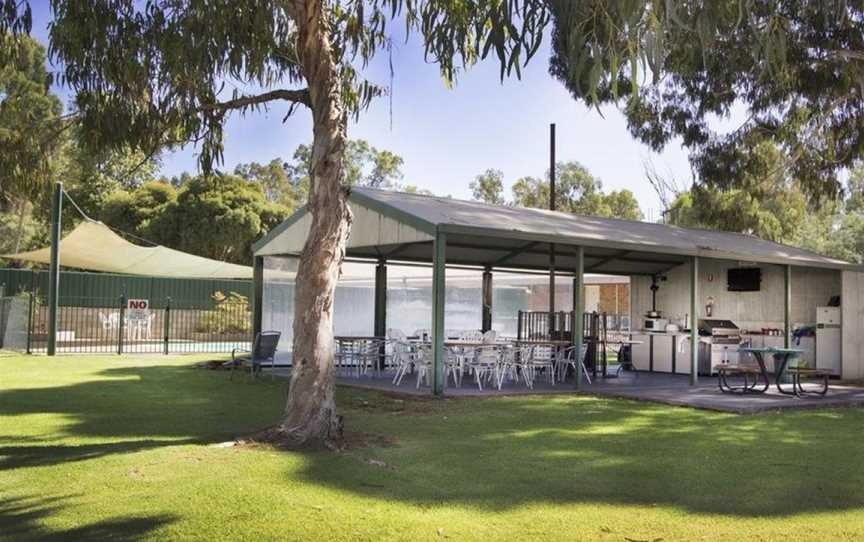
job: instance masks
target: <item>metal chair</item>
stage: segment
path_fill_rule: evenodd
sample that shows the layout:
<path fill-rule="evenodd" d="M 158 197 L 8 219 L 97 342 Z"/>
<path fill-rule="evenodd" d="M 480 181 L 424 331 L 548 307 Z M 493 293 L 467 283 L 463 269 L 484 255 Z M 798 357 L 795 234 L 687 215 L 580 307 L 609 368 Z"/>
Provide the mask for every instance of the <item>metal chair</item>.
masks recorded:
<path fill-rule="evenodd" d="M 568 370 L 572 368 L 575 376 L 575 371 L 581 370 L 585 379 L 588 384 L 592 384 L 589 372 L 584 363 L 587 352 L 587 349 L 585 345 L 578 347 L 574 345 L 565 349 L 560 359 L 558 369 L 560 382 L 564 382 L 566 378 Z M 578 362 L 575 358 L 578 349 Z"/>
<path fill-rule="evenodd" d="M 262 363 L 270 362 L 271 378 L 275 379 L 275 355 L 281 335 L 280 331 L 266 331 L 256 334 L 251 350 L 239 349 L 233 349 L 231 355 L 231 373 L 230 378 L 233 379 L 234 370 L 239 367 L 249 366 L 250 370 L 250 377 L 255 377 L 262 369 Z"/>

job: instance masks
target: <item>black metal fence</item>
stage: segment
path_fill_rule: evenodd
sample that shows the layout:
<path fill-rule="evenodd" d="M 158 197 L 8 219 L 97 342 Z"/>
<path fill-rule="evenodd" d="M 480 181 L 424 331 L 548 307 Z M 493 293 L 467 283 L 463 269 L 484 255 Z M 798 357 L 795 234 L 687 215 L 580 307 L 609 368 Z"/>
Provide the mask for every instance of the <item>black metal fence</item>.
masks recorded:
<path fill-rule="evenodd" d="M 560 311 L 552 313 L 545 311 L 518 311 L 517 328 L 517 337 L 521 340 L 571 340 L 573 327 L 573 311 Z M 591 327 L 593 318 L 605 319 L 605 330 L 613 332 L 629 331 L 629 316 L 617 314 L 599 313 L 583 313 L 583 330 L 588 331 Z"/>
<path fill-rule="evenodd" d="M 206 353 L 229 352 L 235 348 L 249 348 L 251 341 L 251 309 L 245 297 L 229 296 L 221 301 L 215 301 L 209 309 L 196 308 L 195 304 L 169 298 L 151 300 L 147 309 L 128 309 L 126 296 L 118 297 L 69 299 L 66 305 L 58 308 L 58 321 L 56 348 L 57 354 L 72 353 Z M 23 294 L 0 301 L 0 338 L 14 336 L 17 340 L 0 342 L 0 347 L 32 353 L 44 353 L 48 345 L 48 305 L 45 298 L 32 294 Z"/>

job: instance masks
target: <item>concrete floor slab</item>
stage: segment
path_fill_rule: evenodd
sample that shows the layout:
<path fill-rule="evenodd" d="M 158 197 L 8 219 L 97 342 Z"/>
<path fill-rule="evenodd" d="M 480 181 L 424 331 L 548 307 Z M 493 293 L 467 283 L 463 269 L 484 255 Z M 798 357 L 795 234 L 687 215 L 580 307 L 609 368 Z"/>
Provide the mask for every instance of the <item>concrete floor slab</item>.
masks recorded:
<path fill-rule="evenodd" d="M 741 395 L 720 393 L 715 377 L 702 377 L 696 386 L 689 386 L 689 376 L 658 373 L 623 373 L 620 378 L 595 378 L 590 385 L 585 383 L 582 391 L 577 393 L 650 402 L 724 412 L 746 414 L 777 410 L 846 407 L 864 406 L 864 388 L 848 385 L 832 384 L 826 396 L 810 396 L 801 398 L 780 394 L 773 384 L 766 393 Z M 538 381 L 532 390 L 521 383 L 508 382 L 499 390 L 485 385 L 481 391 L 473 380 L 466 375 L 461 387 L 455 387 L 451 381 L 445 389 L 445 395 L 452 397 L 488 397 L 514 395 L 576 394 L 572 380 L 554 385 Z M 337 378 L 337 384 L 412 396 L 430 396 L 430 388 L 423 383 L 418 389 L 415 375 L 407 375 L 398 387 L 392 383 L 393 373 L 384 373 L 379 375 L 357 376 L 342 375 Z M 289 369 L 278 369 L 277 376 L 287 378 Z M 805 384 L 805 388 L 814 388 L 818 385 Z"/>

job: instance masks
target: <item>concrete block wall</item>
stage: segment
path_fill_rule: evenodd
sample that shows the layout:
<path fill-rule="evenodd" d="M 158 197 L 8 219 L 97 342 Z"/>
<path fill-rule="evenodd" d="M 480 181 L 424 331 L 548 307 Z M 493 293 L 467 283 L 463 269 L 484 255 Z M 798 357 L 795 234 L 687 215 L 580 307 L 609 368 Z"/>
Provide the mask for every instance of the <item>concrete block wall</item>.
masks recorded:
<path fill-rule="evenodd" d="M 713 317 L 732 320 L 745 329 L 782 328 L 784 323 L 784 268 L 776 265 L 761 264 L 762 282 L 760 292 L 727 292 L 726 270 L 740 266 L 737 261 L 700 259 L 699 284 L 699 300 L 700 314 L 704 316 L 708 296 L 714 297 Z M 792 277 L 792 321 L 795 326 L 815 323 L 816 307 L 826 305 L 830 298 L 841 293 L 841 272 L 832 270 L 794 267 Z M 660 283 L 660 289 L 657 294 L 657 308 L 670 318 L 683 317 L 690 312 L 689 264 L 684 264 L 666 273 L 667 281 Z M 651 307 L 650 277 L 632 277 L 631 282 L 631 315 L 634 320 L 634 328 L 639 328 L 644 315 Z"/>

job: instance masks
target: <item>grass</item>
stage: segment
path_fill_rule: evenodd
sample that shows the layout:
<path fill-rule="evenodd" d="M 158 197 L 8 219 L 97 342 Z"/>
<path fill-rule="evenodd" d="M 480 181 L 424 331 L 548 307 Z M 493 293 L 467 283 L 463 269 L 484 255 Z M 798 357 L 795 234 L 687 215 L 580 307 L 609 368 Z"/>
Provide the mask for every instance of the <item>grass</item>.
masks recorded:
<path fill-rule="evenodd" d="M 338 397 L 349 430 L 385 437 L 376 444 L 342 453 L 292 453 L 263 448 L 213 446 L 271 423 L 284 405 L 283 382 L 230 380 L 226 374 L 189 368 L 198 357 L 31 357 L 0 354 L 0 539 L 119 539 L 450 540 L 772 540 L 861 539 L 864 535 L 864 412 L 857 409 L 789 412 L 745 417 L 577 395 L 446 400 L 406 399 L 341 388 Z"/>

